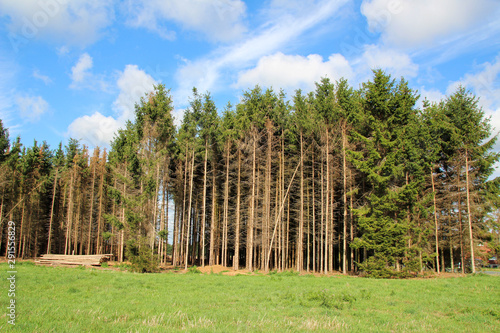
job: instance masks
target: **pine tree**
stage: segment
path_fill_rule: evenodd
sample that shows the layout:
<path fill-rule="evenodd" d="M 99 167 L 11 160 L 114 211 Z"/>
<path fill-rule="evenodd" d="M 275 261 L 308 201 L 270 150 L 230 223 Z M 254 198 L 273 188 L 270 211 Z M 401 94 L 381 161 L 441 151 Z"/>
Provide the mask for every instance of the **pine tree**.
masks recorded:
<path fill-rule="evenodd" d="M 402 153 L 405 146 L 408 142 L 405 135 L 407 128 L 411 123 L 414 105 L 417 99 L 416 94 L 407 88 L 407 83 L 402 81 L 397 85 L 391 78 L 380 70 L 376 70 L 373 80 L 363 85 L 363 110 L 365 114 L 365 120 L 362 129 L 355 134 L 357 139 L 363 143 L 365 151 L 352 153 L 353 163 L 358 170 L 365 174 L 367 183 L 370 187 L 370 192 L 366 194 L 366 202 L 365 206 L 356 210 L 359 225 L 362 235 L 356 239 L 354 246 L 358 248 L 362 247 L 372 251 L 372 258 L 360 266 L 369 274 L 384 276 L 392 275 L 392 265 L 399 267 L 399 260 L 407 255 L 407 236 L 409 229 L 408 209 L 410 209 L 411 200 L 415 198 L 415 188 L 405 178 L 405 161 Z"/>

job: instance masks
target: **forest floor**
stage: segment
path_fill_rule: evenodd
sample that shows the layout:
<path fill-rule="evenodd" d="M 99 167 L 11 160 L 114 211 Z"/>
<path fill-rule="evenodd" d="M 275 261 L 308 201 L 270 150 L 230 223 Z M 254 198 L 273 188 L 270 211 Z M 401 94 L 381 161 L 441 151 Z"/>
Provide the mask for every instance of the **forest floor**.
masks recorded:
<path fill-rule="evenodd" d="M 232 276 L 224 276 L 226 268 L 205 266 L 206 274 L 193 269 L 185 273 L 169 271 L 159 274 L 139 274 L 112 268 L 38 266 L 29 261 L 16 262 L 15 297 L 8 296 L 9 282 L 6 278 L 10 270 L 8 263 L 0 263 L 2 277 L 0 285 L 0 331 L 39 332 L 170 332 L 185 331 L 208 332 L 300 332 L 305 331 L 380 332 L 496 332 L 500 326 L 500 277 L 482 274 L 441 278 L 394 280 L 378 280 L 339 275 L 331 276 L 298 275 L 292 272 L 262 274 L 257 272 Z M 16 326 L 10 326 L 7 306 L 15 298 Z"/>

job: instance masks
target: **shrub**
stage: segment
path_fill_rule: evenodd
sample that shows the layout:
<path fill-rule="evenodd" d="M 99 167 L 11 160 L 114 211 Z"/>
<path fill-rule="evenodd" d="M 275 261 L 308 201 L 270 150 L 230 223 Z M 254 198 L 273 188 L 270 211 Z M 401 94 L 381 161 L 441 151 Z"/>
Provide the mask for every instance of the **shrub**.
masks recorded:
<path fill-rule="evenodd" d="M 196 265 L 193 266 L 188 268 L 188 272 L 186 273 L 191 274 L 201 274 L 201 272 L 197 267 Z"/>
<path fill-rule="evenodd" d="M 144 238 L 140 238 L 139 242 L 133 239 L 129 240 L 127 243 L 127 247 L 126 254 L 131 264 L 132 271 L 142 273 L 150 273 L 159 272 L 159 263 L 157 257 L 153 254 L 151 249 Z"/>

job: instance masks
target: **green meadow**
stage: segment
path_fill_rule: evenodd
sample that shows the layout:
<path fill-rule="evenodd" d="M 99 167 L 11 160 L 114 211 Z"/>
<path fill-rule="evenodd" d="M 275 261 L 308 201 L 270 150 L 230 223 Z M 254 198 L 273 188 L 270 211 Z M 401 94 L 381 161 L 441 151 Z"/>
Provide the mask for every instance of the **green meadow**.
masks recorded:
<path fill-rule="evenodd" d="M 304 331 L 379 332 L 500 332 L 500 276 L 479 275 L 462 277 L 403 280 L 381 280 L 341 276 L 317 277 L 310 275 L 299 276 L 290 272 L 280 273 L 227 276 L 218 274 L 177 273 L 139 274 L 123 271 L 86 268 L 48 267 L 36 266 L 30 262 L 17 263 L 16 288 L 16 326 L 8 325 L 7 308 L 10 299 L 8 295 L 7 264 L 0 264 L 2 275 L 0 305 L 0 331 L 37 332 L 167 332 L 184 331 L 207 332 L 299 332 Z"/>

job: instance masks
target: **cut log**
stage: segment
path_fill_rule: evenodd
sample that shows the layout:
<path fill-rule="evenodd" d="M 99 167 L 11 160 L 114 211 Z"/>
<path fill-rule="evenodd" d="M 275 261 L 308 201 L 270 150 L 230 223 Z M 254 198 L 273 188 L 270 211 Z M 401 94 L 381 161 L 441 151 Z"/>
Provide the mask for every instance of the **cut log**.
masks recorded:
<path fill-rule="evenodd" d="M 69 265 L 92 266 L 100 266 L 102 262 L 107 262 L 113 258 L 113 254 L 91 255 L 63 255 L 49 254 L 45 254 L 40 257 L 40 259 L 35 261 L 35 263 L 43 265 Z"/>

